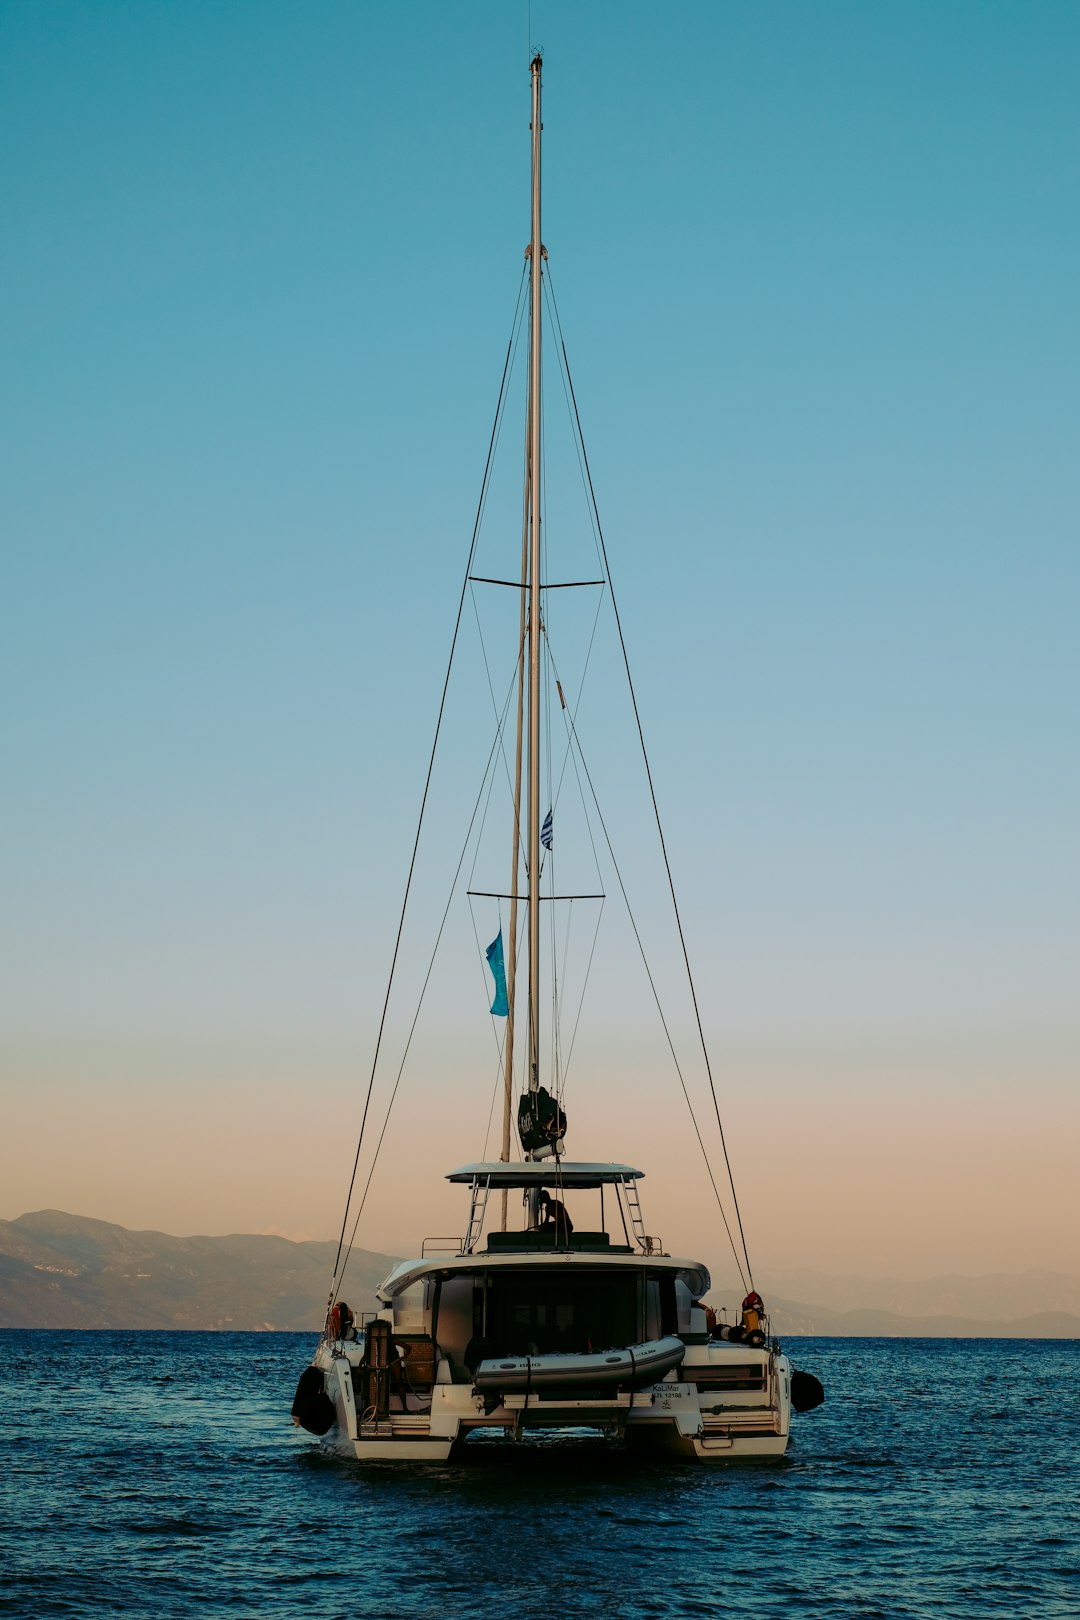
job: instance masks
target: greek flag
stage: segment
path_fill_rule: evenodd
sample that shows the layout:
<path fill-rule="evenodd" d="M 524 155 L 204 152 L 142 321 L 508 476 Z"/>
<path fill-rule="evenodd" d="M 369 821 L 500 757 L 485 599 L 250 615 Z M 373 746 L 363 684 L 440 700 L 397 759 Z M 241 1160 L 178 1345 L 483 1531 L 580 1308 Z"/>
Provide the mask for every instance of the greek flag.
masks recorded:
<path fill-rule="evenodd" d="M 542 825 L 540 839 L 543 846 L 546 850 L 551 851 L 553 842 L 553 812 L 550 808 Z"/>
<path fill-rule="evenodd" d="M 499 934 L 486 949 L 486 956 L 495 984 L 495 997 L 490 1010 L 493 1015 L 507 1017 L 508 1013 L 508 1001 L 504 961 L 502 932 L 500 927 Z"/>

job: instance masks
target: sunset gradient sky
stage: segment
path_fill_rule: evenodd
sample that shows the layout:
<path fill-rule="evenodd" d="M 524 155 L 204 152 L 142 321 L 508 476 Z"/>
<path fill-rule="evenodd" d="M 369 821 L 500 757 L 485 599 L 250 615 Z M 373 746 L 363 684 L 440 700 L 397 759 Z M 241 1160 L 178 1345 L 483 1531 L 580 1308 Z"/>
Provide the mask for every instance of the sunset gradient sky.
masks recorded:
<path fill-rule="evenodd" d="M 519 3 L 12 3 L 0 17 L 0 204 L 6 237 L 0 298 L 0 510 L 4 782 L 0 1218 L 48 1206 L 164 1231 L 336 1236 L 527 232 L 529 45 L 545 46 L 545 234 L 755 1265 L 905 1275 L 1042 1266 L 1080 1272 L 1079 456 L 1080 8 L 1069 3 L 571 4 Z M 567 1089 L 572 1154 L 642 1164 L 649 1229 L 725 1272 L 716 1211 L 611 881 L 594 979 Z M 469 910 L 457 905 L 357 1241 L 396 1253 L 462 1225 L 461 1197 L 439 1178 L 482 1152 L 496 1067 Z M 705 1090 L 608 620 L 581 716 L 698 1103 Z M 469 617 L 375 1110 L 380 1118 L 491 737 L 475 623 Z M 570 461 L 558 375 L 549 372 L 549 528 L 559 567 L 590 566 L 580 487 L 555 495 Z M 488 572 L 513 573 L 518 555 L 521 390 L 516 381 L 481 551 Z"/>

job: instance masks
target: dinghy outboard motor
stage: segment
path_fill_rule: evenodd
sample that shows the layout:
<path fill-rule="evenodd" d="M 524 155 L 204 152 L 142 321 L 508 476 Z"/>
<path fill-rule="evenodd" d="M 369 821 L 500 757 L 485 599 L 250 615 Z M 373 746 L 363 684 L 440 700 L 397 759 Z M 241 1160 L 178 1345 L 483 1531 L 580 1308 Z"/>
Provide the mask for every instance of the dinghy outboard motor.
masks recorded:
<path fill-rule="evenodd" d="M 807 1412 L 821 1405 L 825 1398 L 823 1384 L 814 1376 L 801 1370 L 792 1370 L 790 1386 L 791 1403 L 797 1413 Z"/>
<path fill-rule="evenodd" d="M 320 1369 L 310 1365 L 302 1374 L 298 1383 L 291 1412 L 294 1424 L 304 1427 L 308 1432 L 320 1436 L 325 1435 L 336 1421 L 334 1404 L 326 1393 L 324 1375 Z"/>

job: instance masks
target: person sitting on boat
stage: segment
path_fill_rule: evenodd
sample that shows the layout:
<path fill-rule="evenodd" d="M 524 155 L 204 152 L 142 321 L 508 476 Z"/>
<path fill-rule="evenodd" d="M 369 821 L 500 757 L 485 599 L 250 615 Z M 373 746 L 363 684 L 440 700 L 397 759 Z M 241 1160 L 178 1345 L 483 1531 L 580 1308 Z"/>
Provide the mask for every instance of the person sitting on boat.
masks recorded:
<path fill-rule="evenodd" d="M 330 1338 L 335 1340 L 356 1339 L 355 1315 L 345 1302 L 340 1301 L 331 1310 L 328 1324 Z"/>
<path fill-rule="evenodd" d="M 765 1337 L 763 1325 L 765 1309 L 761 1295 L 752 1290 L 744 1299 L 742 1304 L 741 1323 L 746 1340 L 752 1345 L 759 1346 L 764 1343 Z"/>
<path fill-rule="evenodd" d="M 703 1313 L 705 1325 L 705 1330 L 710 1337 L 716 1336 L 717 1320 L 716 1313 L 713 1307 L 698 1299 L 694 1299 L 691 1303 L 692 1312 L 696 1310 Z"/>
<path fill-rule="evenodd" d="M 561 1201 L 553 1196 L 545 1189 L 541 1189 L 539 1196 L 540 1214 L 540 1230 L 553 1229 L 555 1241 L 567 1242 L 573 1230 L 573 1223 Z"/>

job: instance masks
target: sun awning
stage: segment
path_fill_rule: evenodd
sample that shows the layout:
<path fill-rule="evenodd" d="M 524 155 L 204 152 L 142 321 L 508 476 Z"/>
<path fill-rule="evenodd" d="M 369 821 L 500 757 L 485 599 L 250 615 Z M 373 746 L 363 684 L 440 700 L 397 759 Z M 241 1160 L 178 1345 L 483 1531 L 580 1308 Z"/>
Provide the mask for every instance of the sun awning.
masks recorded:
<path fill-rule="evenodd" d="M 453 1183 L 487 1182 L 491 1188 L 530 1188 L 543 1186 L 573 1189 L 589 1189 L 643 1178 L 644 1172 L 626 1165 L 548 1159 L 541 1161 L 517 1162 L 492 1161 L 466 1165 L 448 1174 L 445 1179 Z"/>

